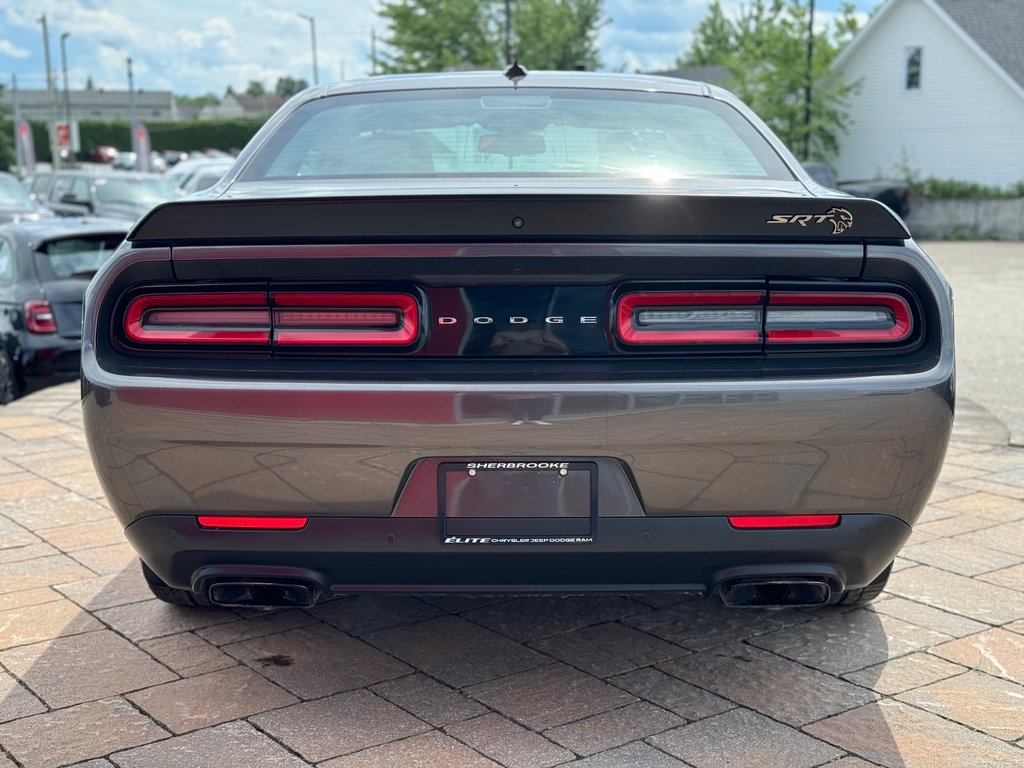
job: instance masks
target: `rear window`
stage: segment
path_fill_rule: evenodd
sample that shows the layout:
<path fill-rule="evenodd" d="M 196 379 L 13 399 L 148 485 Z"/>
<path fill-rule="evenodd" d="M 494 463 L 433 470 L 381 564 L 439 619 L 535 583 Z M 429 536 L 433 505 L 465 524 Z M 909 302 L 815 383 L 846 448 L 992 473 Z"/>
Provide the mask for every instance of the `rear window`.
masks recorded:
<path fill-rule="evenodd" d="M 112 254 L 124 239 L 126 233 L 112 233 L 59 239 L 46 242 L 37 251 L 35 258 L 41 280 L 77 277 L 90 278 Z"/>
<path fill-rule="evenodd" d="M 602 176 L 662 180 L 693 177 L 706 178 L 790 179 L 794 178 L 769 144 L 746 119 L 729 105 L 704 97 L 649 92 L 582 89 L 509 88 L 426 90 L 340 95 L 308 102 L 290 116 L 256 155 L 240 179 L 244 181 L 270 179 L 419 176 Z"/>

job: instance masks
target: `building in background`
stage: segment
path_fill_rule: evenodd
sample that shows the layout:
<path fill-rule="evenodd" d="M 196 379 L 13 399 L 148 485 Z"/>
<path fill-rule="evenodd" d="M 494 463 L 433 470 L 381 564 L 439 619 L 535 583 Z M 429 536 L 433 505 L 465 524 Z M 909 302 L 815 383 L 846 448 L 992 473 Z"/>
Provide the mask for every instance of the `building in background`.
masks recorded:
<path fill-rule="evenodd" d="M 130 120 L 130 92 L 113 90 L 71 90 L 68 95 L 74 120 Z M 140 91 L 135 91 L 135 103 L 138 119 L 145 121 L 180 119 L 178 107 L 173 93 L 169 91 Z M 20 113 L 23 117 L 34 120 L 47 121 L 58 118 L 62 115 L 63 91 L 58 91 L 55 107 L 46 89 L 18 89 L 18 96 Z M 12 91 L 5 88 L 0 94 L 0 104 L 12 107 Z"/>
<path fill-rule="evenodd" d="M 859 90 L 849 103 L 850 125 L 835 163 L 839 179 L 859 179 L 913 172 L 924 178 L 954 179 L 989 185 L 1011 185 L 1024 179 L 1024 0 L 888 0 L 835 60 L 832 68 L 849 82 L 860 82 Z"/>

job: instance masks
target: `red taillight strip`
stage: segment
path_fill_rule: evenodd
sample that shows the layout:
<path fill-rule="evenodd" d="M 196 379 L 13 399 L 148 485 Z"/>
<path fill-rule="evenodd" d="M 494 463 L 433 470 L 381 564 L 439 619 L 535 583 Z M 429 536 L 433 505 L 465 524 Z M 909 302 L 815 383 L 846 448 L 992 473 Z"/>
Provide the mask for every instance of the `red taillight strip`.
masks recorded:
<path fill-rule="evenodd" d="M 31 334 L 50 334 L 58 332 L 54 314 L 50 303 L 45 300 L 31 300 L 25 303 L 25 327 Z"/>
<path fill-rule="evenodd" d="M 729 523 L 735 528 L 744 529 L 776 529 L 799 528 L 821 528 L 838 526 L 841 516 L 837 514 L 822 514 L 820 515 L 768 515 L 728 516 Z"/>
<path fill-rule="evenodd" d="M 892 312 L 894 320 L 892 327 L 878 329 L 816 328 L 767 329 L 767 342 L 772 343 L 868 342 L 896 342 L 905 340 L 910 337 L 912 329 L 912 316 L 908 302 L 899 295 L 885 293 L 807 292 L 770 292 L 769 297 L 769 306 L 785 305 L 816 306 L 827 308 L 839 306 L 884 307 Z"/>
<path fill-rule="evenodd" d="M 188 342 L 238 344 L 267 344 L 270 340 L 270 316 L 265 293 L 225 293 L 221 294 L 178 294 L 146 295 L 135 298 L 128 305 L 125 318 L 125 334 L 134 341 L 171 343 Z M 243 318 L 235 316 L 239 307 L 247 308 L 245 314 L 250 322 L 256 317 L 249 313 L 262 311 L 261 319 L 265 327 L 252 329 L 234 328 L 217 329 L 159 328 L 147 328 L 144 323 L 148 311 L 167 309 L 176 310 L 176 320 L 181 322 L 190 310 L 196 310 L 196 324 L 201 325 L 200 320 L 208 322 L 215 319 L 217 308 L 232 308 L 217 319 L 226 324 Z"/>
<path fill-rule="evenodd" d="M 308 516 L 282 516 L 272 517 L 250 516 L 231 516 L 210 515 L 196 517 L 199 526 L 204 528 L 262 530 L 296 530 L 304 528 L 308 521 Z"/>
<path fill-rule="evenodd" d="M 616 328 L 620 339 L 625 342 L 636 344 L 652 343 L 657 344 L 722 343 L 759 343 L 762 338 L 760 329 L 658 330 L 638 329 L 633 321 L 636 310 L 661 308 L 671 310 L 688 307 L 728 306 L 726 307 L 760 305 L 765 295 L 764 291 L 693 291 L 689 292 L 637 292 L 623 295 L 617 302 Z"/>
<path fill-rule="evenodd" d="M 275 317 L 279 319 L 278 325 L 292 325 L 291 320 L 308 314 L 311 308 L 328 310 L 343 308 L 351 310 L 371 310 L 391 309 L 395 315 L 395 327 L 366 330 L 360 327 L 361 321 L 352 322 L 354 329 L 345 328 L 329 329 L 316 322 L 304 329 L 275 327 L 274 343 L 284 345 L 407 345 L 416 340 L 419 330 L 418 302 L 412 295 L 397 293 L 272 293 L 271 298 L 275 307 Z M 287 307 L 303 308 L 303 312 L 296 312 L 294 318 L 290 318 Z"/>

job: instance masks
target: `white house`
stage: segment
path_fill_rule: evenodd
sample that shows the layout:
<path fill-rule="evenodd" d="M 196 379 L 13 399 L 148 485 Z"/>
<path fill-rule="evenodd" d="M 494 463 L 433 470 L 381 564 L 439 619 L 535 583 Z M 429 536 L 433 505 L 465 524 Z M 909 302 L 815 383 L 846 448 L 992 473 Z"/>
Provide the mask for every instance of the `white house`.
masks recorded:
<path fill-rule="evenodd" d="M 848 81 L 861 83 L 859 91 L 851 100 L 849 133 L 841 140 L 841 151 L 835 163 L 839 179 L 869 178 L 899 173 L 904 164 L 923 176 L 1004 186 L 1024 180 L 1024 0 L 889 0 L 836 58 L 833 68 Z"/>

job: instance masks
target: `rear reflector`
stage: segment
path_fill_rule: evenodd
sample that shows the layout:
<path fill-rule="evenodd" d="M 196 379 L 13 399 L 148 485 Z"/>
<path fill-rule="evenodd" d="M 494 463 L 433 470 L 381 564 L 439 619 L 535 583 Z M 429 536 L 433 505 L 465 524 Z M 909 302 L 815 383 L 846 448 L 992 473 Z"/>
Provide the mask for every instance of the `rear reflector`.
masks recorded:
<path fill-rule="evenodd" d="M 625 294 L 619 299 L 617 307 L 616 328 L 620 340 L 632 344 L 756 344 L 761 342 L 762 307 L 764 291 L 711 291 L 707 292 L 642 292 Z"/>
<path fill-rule="evenodd" d="M 264 293 L 242 293 L 238 294 L 177 294 L 140 296 L 132 300 L 126 311 L 125 332 L 129 339 L 142 342 L 181 343 L 266 344 L 270 339 L 270 313 Z"/>
<path fill-rule="evenodd" d="M 273 293 L 271 297 L 274 305 L 274 343 L 285 345 L 408 345 L 417 339 L 419 328 L 418 305 L 411 295 L 395 293 L 317 293 L 313 294 Z"/>
<path fill-rule="evenodd" d="M 791 515 L 731 516 L 727 519 L 734 528 L 749 529 L 819 528 L 833 527 L 839 524 L 840 515 L 836 514 L 828 515 Z"/>
<path fill-rule="evenodd" d="M 25 327 L 31 334 L 49 334 L 57 332 L 55 317 L 48 301 L 42 300 L 33 300 L 26 302 L 24 310 L 25 314 Z"/>
<path fill-rule="evenodd" d="M 908 302 L 898 295 L 882 293 L 835 293 L 771 292 L 765 318 L 767 340 L 769 344 L 782 343 L 807 343 L 836 342 L 887 343 L 903 341 L 910 337 L 912 330 L 912 317 Z"/>
<path fill-rule="evenodd" d="M 200 527 L 207 528 L 260 530 L 296 530 L 305 527 L 308 520 L 307 516 L 268 517 L 252 516 L 218 516 L 198 516 L 197 521 Z"/>

